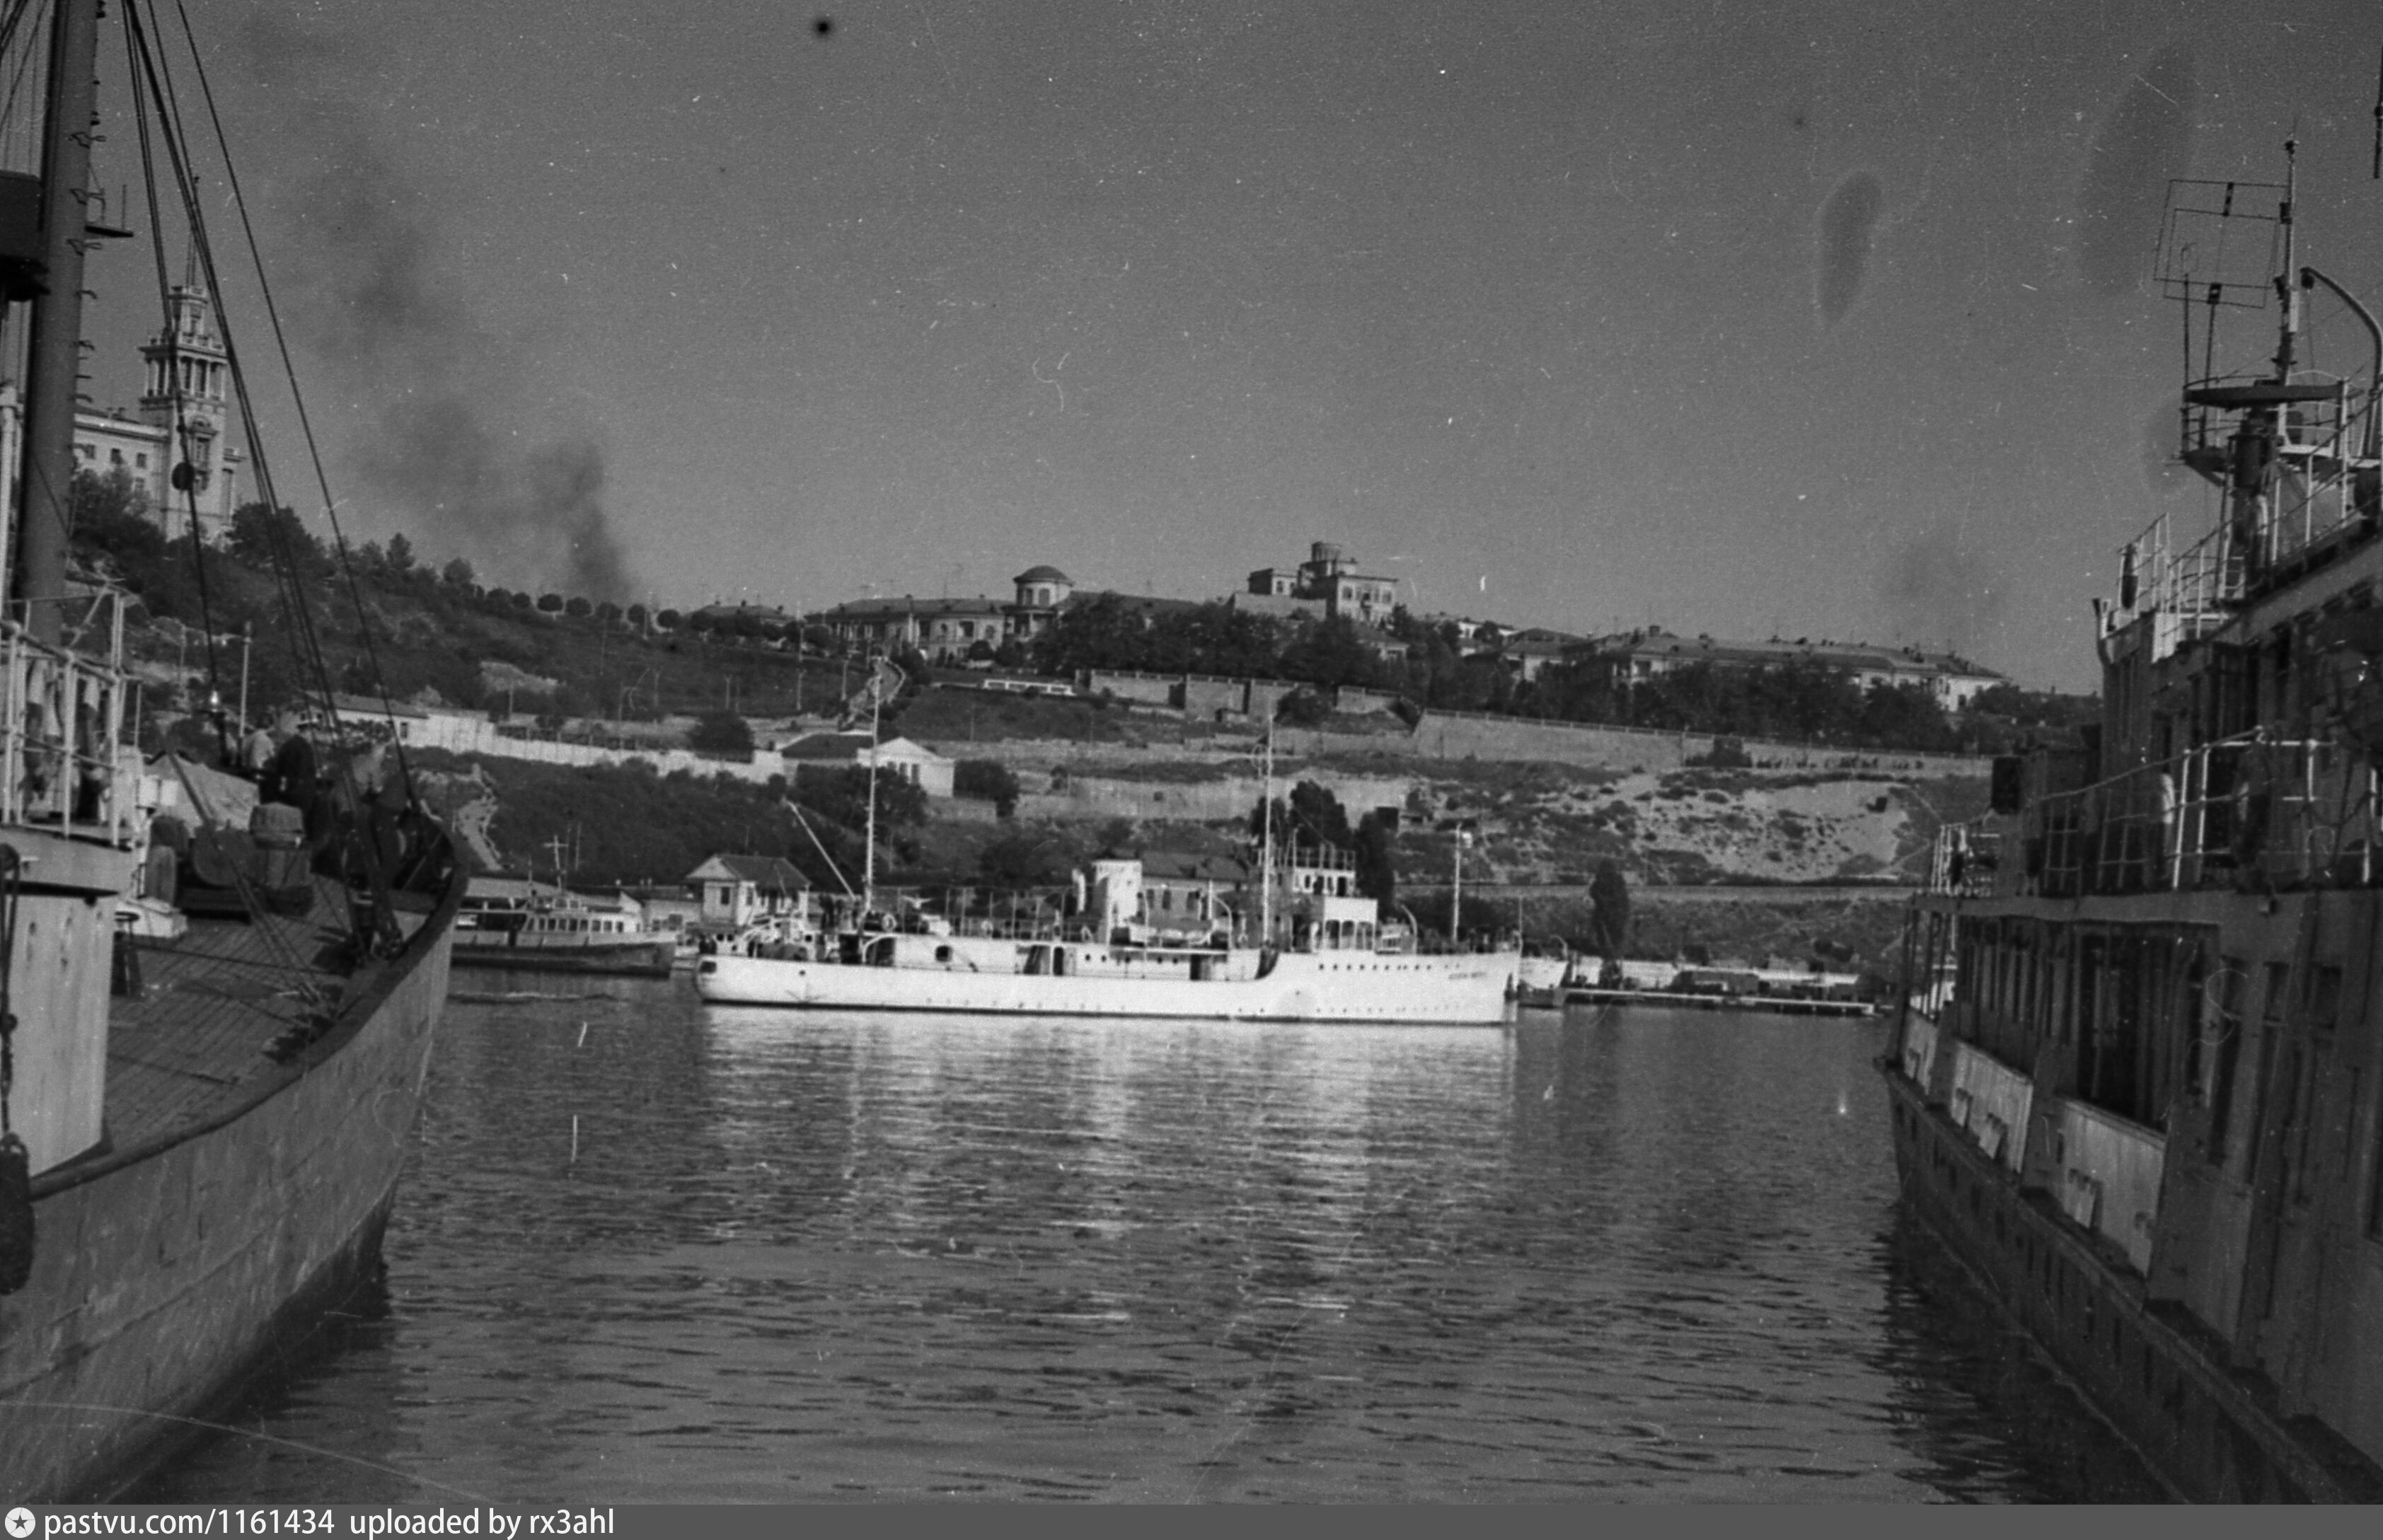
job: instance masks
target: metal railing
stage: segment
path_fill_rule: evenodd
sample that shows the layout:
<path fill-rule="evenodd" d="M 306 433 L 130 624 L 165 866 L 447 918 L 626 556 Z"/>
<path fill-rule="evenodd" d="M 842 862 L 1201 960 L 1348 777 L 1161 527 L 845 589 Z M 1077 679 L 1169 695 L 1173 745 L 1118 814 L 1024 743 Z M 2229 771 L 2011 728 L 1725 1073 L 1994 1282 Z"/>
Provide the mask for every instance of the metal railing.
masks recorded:
<path fill-rule="evenodd" d="M 126 686 L 122 672 L 112 665 L 36 641 L 14 622 L 0 622 L 0 824 L 38 827 L 74 836 L 120 843 L 130 798 L 119 798 L 117 777 Z"/>
<path fill-rule="evenodd" d="M 2218 629 L 2242 594 L 2244 564 L 2234 552 L 2229 528 L 2222 524 L 2180 550 L 2173 549 L 2170 519 L 2165 513 L 2125 548 L 2121 567 L 2132 567 L 2133 594 L 2127 594 L 2123 576 L 2119 601 L 2103 610 L 2102 634 L 2113 636 L 2143 616 L 2153 616 L 2152 656 L 2155 660 L 2170 656 L 2184 644 Z"/>
<path fill-rule="evenodd" d="M 1940 829 L 1927 891 L 1945 894 L 1997 893 L 2065 897 L 2222 887 L 2368 886 L 2383 874 L 2377 859 L 2377 771 L 2364 754 L 2327 740 L 2274 740 L 2253 734 L 2204 745 L 2085 787 L 2040 798 L 2016 819 L 1999 818 Z"/>
<path fill-rule="evenodd" d="M 2376 458 L 2375 395 L 2340 389 L 2330 398 L 2296 401 L 2281 417 L 2273 448 L 2275 468 L 2248 530 L 2239 532 L 2225 519 L 2197 540 L 2179 549 L 2165 514 L 2124 548 L 2119 602 L 2104 610 L 2104 634 L 2112 634 L 2147 615 L 2153 616 L 2152 656 L 2164 659 L 2190 640 L 2215 629 L 2269 572 L 2291 568 L 2328 545 L 2375 528 L 2383 512 L 2383 462 Z M 2206 472 L 2225 459 L 2226 414 L 2239 408 L 2192 403 L 2185 410 L 2186 459 Z M 2252 382 L 2208 380 L 2195 383 L 2201 388 Z"/>

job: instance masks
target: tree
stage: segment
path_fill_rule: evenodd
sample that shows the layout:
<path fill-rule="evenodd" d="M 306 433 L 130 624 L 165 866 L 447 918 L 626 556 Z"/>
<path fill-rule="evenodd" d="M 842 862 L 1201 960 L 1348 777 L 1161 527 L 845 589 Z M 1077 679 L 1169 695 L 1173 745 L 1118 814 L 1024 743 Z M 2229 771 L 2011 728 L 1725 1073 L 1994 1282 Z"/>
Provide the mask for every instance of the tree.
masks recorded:
<path fill-rule="evenodd" d="M 461 556 L 447 562 L 441 571 L 442 581 L 451 587 L 461 589 L 468 589 L 475 584 L 476 574 L 471 563 Z"/>
<path fill-rule="evenodd" d="M 165 534 L 150 517 L 147 491 L 133 481 L 126 469 L 117 465 L 104 476 L 80 467 L 73 473 L 70 493 L 70 521 L 75 545 L 112 555 L 128 563 L 150 563 L 162 555 L 167 543 Z"/>
<path fill-rule="evenodd" d="M 624 618 L 628 625 L 642 631 L 647 627 L 649 618 L 648 608 L 642 604 L 631 604 L 624 612 Z"/>
<path fill-rule="evenodd" d="M 1590 884 L 1590 896 L 1594 908 L 1590 932 L 1591 944 L 1601 957 L 1611 960 L 1622 957 L 1627 950 L 1631 927 L 1630 898 L 1626 880 L 1614 860 L 1600 860 Z"/>
<path fill-rule="evenodd" d="M 527 610 L 534 608 L 537 602 L 526 589 L 514 591 L 512 597 L 512 604 L 515 609 Z"/>
<path fill-rule="evenodd" d="M 592 615 L 594 607 L 589 599 L 580 596 L 574 596 L 565 601 L 563 608 L 565 613 L 574 618 L 586 619 Z"/>
<path fill-rule="evenodd" d="M 540 611 L 549 614 L 560 613 L 564 606 L 564 600 L 558 593 L 549 592 L 537 597 L 535 607 Z"/>
<path fill-rule="evenodd" d="M 988 844 L 980 854 L 978 869 L 981 880 L 989 886 L 1009 890 L 1063 885 L 1068 879 L 1071 869 L 1065 851 L 1050 834 L 1036 834 L 1022 831 L 1006 834 Z"/>
<path fill-rule="evenodd" d="M 742 716 L 730 711 L 717 710 L 704 713 L 687 733 L 688 745 L 698 752 L 716 755 L 750 757 L 756 745 L 750 726 Z"/>
<path fill-rule="evenodd" d="M 1289 811 L 1291 826 L 1299 844 L 1324 844 L 1341 850 L 1350 850 L 1354 841 L 1344 807 L 1328 789 L 1315 782 L 1303 780 L 1295 784 L 1290 795 Z"/>
<path fill-rule="evenodd" d="M 624 618 L 624 611 L 621 606 L 611 601 L 607 600 L 596 604 L 593 609 L 594 617 L 600 622 L 608 626 L 620 624 Z"/>
<path fill-rule="evenodd" d="M 1353 623 L 1345 616 L 1332 616 L 1283 650 L 1279 665 L 1284 675 L 1327 688 L 1346 684 L 1363 687 L 1375 682 L 1375 657 L 1358 637 Z"/>
<path fill-rule="evenodd" d="M 954 795 L 994 802 L 998 818 L 1007 819 L 1014 813 L 1021 789 L 1016 773 L 1000 761 L 984 759 L 962 759 L 955 766 Z"/>
<path fill-rule="evenodd" d="M 824 653 L 833 650 L 836 641 L 834 632 L 826 625 L 814 622 L 803 627 L 801 635 L 804 645 L 816 651 Z"/>
<path fill-rule="evenodd" d="M 1327 693 L 1303 686 L 1285 695 L 1278 703 L 1275 714 L 1278 721 L 1299 727 L 1316 727 L 1331 715 L 1331 702 Z"/>
<path fill-rule="evenodd" d="M 409 575 L 415 568 L 416 559 L 410 540 L 401 532 L 391 535 L 386 548 L 384 559 L 388 569 L 391 573 L 401 576 Z"/>
<path fill-rule="evenodd" d="M 308 531 L 295 511 L 286 506 L 275 508 L 262 502 L 252 502 L 236 509 L 226 534 L 225 545 L 235 557 L 253 567 L 274 567 L 284 554 L 301 573 L 313 575 L 327 569 L 327 561 L 320 542 Z"/>
<path fill-rule="evenodd" d="M 663 609 L 653 617 L 654 624 L 660 629 L 666 632 L 674 632 L 682 626 L 684 617 L 675 609 Z"/>

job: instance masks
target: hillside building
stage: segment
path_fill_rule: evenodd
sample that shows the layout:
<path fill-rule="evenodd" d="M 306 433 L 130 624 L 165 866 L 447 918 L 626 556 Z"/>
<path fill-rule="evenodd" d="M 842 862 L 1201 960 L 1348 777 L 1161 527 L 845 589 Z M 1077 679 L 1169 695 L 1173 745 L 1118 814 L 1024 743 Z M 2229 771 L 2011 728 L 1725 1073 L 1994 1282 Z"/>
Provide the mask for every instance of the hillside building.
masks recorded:
<path fill-rule="evenodd" d="M 905 737 L 890 738 L 871 749 L 870 734 L 865 732 L 813 733 L 788 744 L 779 752 L 790 770 L 802 763 L 867 767 L 873 761 L 884 771 L 910 781 L 931 797 L 952 797 L 957 762 Z"/>
<path fill-rule="evenodd" d="M 1370 625 L 1386 625 L 1398 603 L 1398 579 L 1362 574 L 1336 543 L 1313 542 L 1310 559 L 1293 568 L 1262 568 L 1250 573 L 1245 588 L 1250 595 L 1278 599 L 1289 598 L 1319 601 L 1327 615 Z"/>
<path fill-rule="evenodd" d="M 685 885 L 697 895 L 699 925 L 709 930 L 735 930 L 753 923 L 800 918 L 808 913 L 810 884 L 797 869 L 782 857 L 723 853 L 711 857 L 687 875 Z"/>
<path fill-rule="evenodd" d="M 852 601 L 833 607 L 815 618 L 834 633 L 839 647 L 847 650 L 894 652 L 913 648 L 939 665 L 964 666 L 972 661 L 989 665 L 990 659 L 970 659 L 969 654 L 979 642 L 996 648 L 1008 634 L 1010 606 L 984 598 L 922 599 L 908 596 L 897 598 Z"/>
<path fill-rule="evenodd" d="M 1698 662 L 1725 668 L 1750 669 L 1801 663 L 1843 671 L 1859 686 L 1919 684 L 1926 688 L 1946 712 L 1960 710 L 1982 690 L 2008 682 L 2005 676 L 1948 652 L 1810 640 L 1729 641 L 1706 635 L 1685 637 L 1654 627 L 1597 639 L 1575 652 L 1611 667 L 1617 678 L 1630 682 L 1650 680 Z"/>
<path fill-rule="evenodd" d="M 171 314 L 167 324 L 140 350 L 144 363 L 144 388 L 135 410 L 77 411 L 74 434 L 76 466 L 104 477 L 121 469 L 146 499 L 148 514 L 171 536 L 187 532 L 193 505 L 205 539 L 220 540 L 238 504 L 242 453 L 230 442 L 229 372 L 214 304 L 205 288 L 192 280 L 169 290 Z M 188 494 L 173 486 L 176 466 L 187 463 L 190 467 Z M 17 400 L 13 386 L 5 388 L 10 409 Z"/>

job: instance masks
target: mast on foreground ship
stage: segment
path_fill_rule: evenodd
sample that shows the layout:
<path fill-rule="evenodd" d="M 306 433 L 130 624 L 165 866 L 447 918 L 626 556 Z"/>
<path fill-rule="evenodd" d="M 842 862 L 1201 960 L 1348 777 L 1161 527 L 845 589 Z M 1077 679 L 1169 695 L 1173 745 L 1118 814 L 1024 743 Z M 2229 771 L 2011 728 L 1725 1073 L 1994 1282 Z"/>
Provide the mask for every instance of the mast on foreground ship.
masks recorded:
<path fill-rule="evenodd" d="M 304 860 L 209 816 L 201 775 L 145 770 L 123 733 L 131 708 L 117 596 L 67 581 L 83 246 L 104 231 L 88 220 L 97 0 L 56 0 L 49 50 L 47 122 L 38 176 L 0 169 L 0 291 L 31 310 L 22 475 L 0 477 L 21 488 L 0 656 L 0 1100 L 19 1177 L 0 1167 L 0 1489 L 13 1501 L 54 1501 L 117 1493 L 376 1265 L 446 985 L 449 929 L 464 883 L 443 832 L 409 808 L 404 859 L 393 869 L 345 836 Z M 179 864 L 180 881 L 215 893 L 216 918 L 188 918 L 165 900 Z M 189 861 L 151 860 L 159 817 L 191 825 Z M 163 67 L 125 6 L 129 53 L 140 59 L 153 113 Z M 205 474 L 184 462 L 172 482 L 185 496 Z M 272 487 L 249 424 L 261 494 Z"/>
<path fill-rule="evenodd" d="M 2081 746 L 1997 762 L 1993 814 L 1941 835 L 1933 875 L 1907 935 L 1907 977 L 1936 1013 L 1908 997 L 1886 1077 L 1907 1209 L 1969 1266 L 2180 1493 L 2197 1498 L 2383 1499 L 2383 826 L 2376 802 L 2383 749 L 2383 472 L 2377 437 L 2383 333 L 2351 291 L 2299 260 L 2290 171 L 2284 187 L 2180 181 L 2172 189 L 2159 280 L 2187 309 L 2181 460 L 2213 487 L 2216 514 L 2198 539 L 2176 536 L 2165 517 L 2125 549 L 2116 603 L 2096 606 L 2104 718 Z M 2339 301 L 2364 379 L 2310 369 L 2308 302 L 2319 289 Z M 2266 302 L 2280 309 L 2266 368 L 2221 376 L 2221 355 L 2255 354 Z M 2248 247 L 2281 259 L 2270 272 L 2195 268 Z"/>

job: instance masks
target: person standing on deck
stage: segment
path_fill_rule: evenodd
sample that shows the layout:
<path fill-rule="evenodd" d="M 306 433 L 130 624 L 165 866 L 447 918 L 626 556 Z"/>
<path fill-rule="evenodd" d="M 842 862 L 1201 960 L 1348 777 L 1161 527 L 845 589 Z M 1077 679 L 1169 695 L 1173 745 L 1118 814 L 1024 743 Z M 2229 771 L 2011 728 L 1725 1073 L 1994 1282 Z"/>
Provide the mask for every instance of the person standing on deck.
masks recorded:
<path fill-rule="evenodd" d="M 295 709 L 283 709 L 278 718 L 274 734 L 279 745 L 259 781 L 260 800 L 297 807 L 305 815 L 310 836 L 315 820 L 314 811 L 319 800 L 315 750 Z"/>
<path fill-rule="evenodd" d="M 278 746 L 274 734 L 261 718 L 243 739 L 240 750 L 239 766 L 241 772 L 248 778 L 261 782 L 272 765 Z"/>

